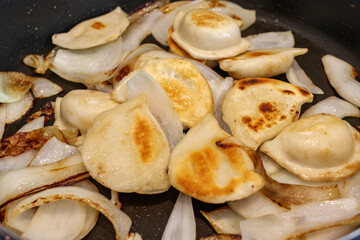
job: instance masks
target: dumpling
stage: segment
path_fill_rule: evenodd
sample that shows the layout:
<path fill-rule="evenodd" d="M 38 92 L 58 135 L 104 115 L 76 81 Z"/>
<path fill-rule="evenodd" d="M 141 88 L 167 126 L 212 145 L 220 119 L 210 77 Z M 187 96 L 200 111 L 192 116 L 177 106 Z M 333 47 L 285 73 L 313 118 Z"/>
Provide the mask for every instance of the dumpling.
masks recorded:
<path fill-rule="evenodd" d="M 195 59 L 210 60 L 216 60 L 235 56 L 247 50 L 251 45 L 250 40 L 241 38 L 241 34 L 240 29 L 236 21 L 227 15 L 204 9 L 194 9 L 187 12 L 179 12 L 175 17 L 173 26 L 175 31 L 171 34 L 171 37 L 175 42 Z"/>
<path fill-rule="evenodd" d="M 84 164 L 92 177 L 100 183 L 113 190 L 120 192 L 133 192 L 149 194 L 164 192 L 170 187 L 167 171 L 170 155 L 170 148 L 166 136 L 158 123 L 151 113 L 147 105 L 145 95 L 141 95 L 131 100 L 127 101 L 112 109 L 99 114 L 90 128 L 85 138 L 82 151 L 82 156 Z"/>
<path fill-rule="evenodd" d="M 212 95 L 210 87 L 206 79 L 194 65 L 188 61 L 181 59 L 169 58 L 171 59 L 157 59 L 149 61 L 140 68 L 156 79 L 168 95 L 173 103 L 182 123 L 184 127 L 189 128 L 195 125 L 208 113 L 212 113 L 214 108 Z"/>
<path fill-rule="evenodd" d="M 171 185 L 180 191 L 199 200 L 210 203 L 223 203 L 227 201 L 244 198 L 256 192 L 264 186 L 264 179 L 259 175 L 253 171 L 254 167 L 250 154 L 231 137 L 220 128 L 216 120 L 211 114 L 207 114 L 197 125 L 190 129 L 185 136 L 174 149 L 171 155 L 169 167 L 169 176 Z"/>
<path fill-rule="evenodd" d="M 220 60 L 219 65 L 221 69 L 227 72 L 233 77 L 237 79 L 247 78 L 252 77 L 272 77 L 287 72 L 291 65 L 293 61 L 295 56 L 302 55 L 309 51 L 305 48 L 273 48 L 271 49 L 262 49 L 252 50 L 235 57 L 227 59 Z"/>
<path fill-rule="evenodd" d="M 255 151 L 263 142 L 271 139 L 279 133 L 287 126 L 293 122 L 298 118 L 302 103 L 313 101 L 313 96 L 309 91 L 288 83 L 273 79 L 265 78 L 250 78 L 239 80 L 228 92 L 225 97 L 223 104 L 223 118 L 230 128 L 232 134 L 236 137 L 246 146 Z"/>
<path fill-rule="evenodd" d="M 93 18 L 82 22 L 73 27 L 69 32 L 65 33 L 54 34 L 52 37 L 52 42 L 56 45 L 64 48 L 73 49 L 83 49 L 98 46 L 114 40 L 118 38 L 125 30 L 129 26 L 129 21 L 127 15 L 120 7 L 116 7 L 113 11 L 98 17 Z"/>
<path fill-rule="evenodd" d="M 60 105 L 60 117 L 65 126 L 78 128 L 82 134 L 85 134 L 97 115 L 102 112 L 108 110 L 117 106 L 119 104 L 110 99 L 110 94 L 102 92 L 90 90 L 73 90 L 66 94 L 62 99 Z"/>
<path fill-rule="evenodd" d="M 345 121 L 339 118 L 329 114 L 316 114 L 297 121 L 286 128 L 274 139 L 265 143 L 260 147 L 260 151 L 265 153 L 271 157 L 278 163 L 289 171 L 308 181 L 334 181 L 344 179 L 356 173 L 360 168 L 360 133 Z"/>

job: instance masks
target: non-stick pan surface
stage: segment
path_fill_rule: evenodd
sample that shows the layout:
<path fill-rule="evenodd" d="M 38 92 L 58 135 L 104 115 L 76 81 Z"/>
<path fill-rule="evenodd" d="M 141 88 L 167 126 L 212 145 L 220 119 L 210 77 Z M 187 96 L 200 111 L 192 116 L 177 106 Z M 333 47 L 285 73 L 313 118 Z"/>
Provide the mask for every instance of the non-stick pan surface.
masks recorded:
<path fill-rule="evenodd" d="M 307 47 L 310 51 L 305 55 L 296 58 L 299 63 L 316 84 L 324 90 L 325 95 L 315 95 L 314 102 L 321 100 L 328 96 L 336 94 L 327 81 L 321 62 L 321 57 L 326 54 L 332 54 L 349 62 L 359 71 L 360 67 L 360 2 L 348 0 L 336 1 L 319 1 L 305 0 L 301 1 L 249 0 L 237 0 L 236 2 L 246 8 L 257 10 L 257 22 L 247 30 L 243 32 L 243 36 L 261 32 L 281 30 L 292 30 L 295 36 L 296 47 Z M 131 12 L 147 0 L 42 0 L 0 0 L 0 71 L 18 71 L 35 76 L 33 70 L 23 64 L 22 59 L 28 54 L 46 54 L 52 49 L 51 34 L 67 31 L 78 22 L 105 13 L 119 5 L 127 12 Z M 177 191 L 172 188 L 165 193 L 154 195 L 120 194 L 120 199 L 123 205 L 123 209 L 133 221 L 132 230 L 140 233 L 145 240 L 151 239 L 153 240 L 160 239 L 165 226 L 177 196 Z M 207 211 L 218 207 L 221 205 L 212 205 L 193 200 L 197 226 L 197 237 L 203 237 L 214 233 L 211 227 L 200 214 L 200 210 Z M 37 101 L 30 114 L 36 111 L 48 101 L 54 101 L 56 97 L 61 96 L 75 88 L 85 88 L 80 84 L 69 82 L 48 71 L 44 77 L 49 78 L 63 87 L 65 91 L 55 97 Z M 114 233 L 111 225 L 104 217 L 100 216 L 97 226 L 85 239 L 113 239 Z M 5 137 L 14 133 L 24 122 L 20 121 L 6 128 Z M 349 118 L 348 120 L 353 126 L 360 125 L 359 119 L 353 119 Z M 109 197 L 110 192 L 103 187 L 99 186 L 101 192 Z M 286 80 L 283 75 L 276 78 Z"/>

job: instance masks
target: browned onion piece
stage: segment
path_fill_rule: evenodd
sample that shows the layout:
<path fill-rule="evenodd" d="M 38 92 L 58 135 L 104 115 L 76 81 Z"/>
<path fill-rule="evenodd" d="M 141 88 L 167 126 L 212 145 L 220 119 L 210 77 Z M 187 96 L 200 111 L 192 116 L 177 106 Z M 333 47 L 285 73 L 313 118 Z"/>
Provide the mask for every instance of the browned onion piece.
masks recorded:
<path fill-rule="evenodd" d="M 265 186 L 261 191 L 268 197 L 278 203 L 282 206 L 286 207 L 290 207 L 296 205 L 313 202 L 329 200 L 333 200 L 339 198 L 340 194 L 339 189 L 337 184 L 330 185 L 326 186 L 313 186 L 315 187 L 300 185 L 279 183 L 267 175 L 262 163 L 260 157 L 257 153 L 253 153 L 254 164 L 256 172 L 263 176 L 265 180 Z"/>
<path fill-rule="evenodd" d="M 77 153 L 68 158 L 58 161 L 58 162 L 42 166 L 30 167 L 15 170 L 1 174 L 0 175 L 0 209 L 10 202 L 24 196 L 52 187 L 69 185 L 90 177 L 82 161 L 81 154 Z"/>
<path fill-rule="evenodd" d="M 31 115 L 26 121 L 26 122 L 30 122 L 30 121 L 40 117 L 43 116 L 45 117 L 44 124 L 45 124 L 49 121 L 54 117 L 54 109 L 51 104 L 50 102 L 47 102 L 41 109 Z"/>
<path fill-rule="evenodd" d="M 239 222 L 245 220 L 245 218 L 239 215 L 229 207 L 226 206 L 209 212 L 200 211 L 203 216 L 204 216 L 214 229 L 217 233 L 219 233 L 241 234 L 241 232 Z"/>
<path fill-rule="evenodd" d="M 28 76 L 22 73 L 16 72 L 0 72 L 0 101 L 1 103 L 5 103 L 16 102 L 23 98 L 32 86 L 31 77 Z"/>
<path fill-rule="evenodd" d="M 42 128 L 29 132 L 21 132 L 14 134 L 14 135 L 4 139 L 0 143 L 0 157 L 7 156 L 16 156 L 30 149 L 38 149 L 42 147 L 50 138 L 54 136 L 63 142 L 67 142 L 66 141 L 60 130 L 57 127 L 51 126 Z"/>
<path fill-rule="evenodd" d="M 49 189 L 39 192 L 20 201 L 14 208 L 11 214 L 13 218 L 14 217 L 31 208 L 35 207 L 58 200 L 62 199 L 66 199 L 78 201 L 98 210 L 110 220 L 114 227 L 117 240 L 126 240 L 131 226 L 131 219 L 123 212 L 115 206 L 104 196 L 99 193 L 78 187 L 70 186 L 66 187 L 58 187 Z"/>
<path fill-rule="evenodd" d="M 241 235 L 233 234 L 214 234 L 209 236 L 201 238 L 199 239 L 201 240 L 242 240 Z"/>

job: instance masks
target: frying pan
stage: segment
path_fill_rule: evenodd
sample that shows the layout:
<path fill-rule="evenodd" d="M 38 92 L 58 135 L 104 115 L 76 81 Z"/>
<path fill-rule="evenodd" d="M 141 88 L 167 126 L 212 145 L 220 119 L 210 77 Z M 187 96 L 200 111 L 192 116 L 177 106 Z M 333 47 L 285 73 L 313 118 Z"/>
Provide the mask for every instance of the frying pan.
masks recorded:
<path fill-rule="evenodd" d="M 283 30 L 292 30 L 295 36 L 296 47 L 307 47 L 310 51 L 305 55 L 296 58 L 299 63 L 315 83 L 324 90 L 325 95 L 315 95 L 314 102 L 320 101 L 328 96 L 336 94 L 327 81 L 320 59 L 325 54 L 332 54 L 350 63 L 359 71 L 360 67 L 360 1 L 350 0 L 341 0 L 319 1 L 307 0 L 298 1 L 272 0 L 233 0 L 245 8 L 257 10 L 257 20 L 255 24 L 241 34 L 244 36 L 261 32 Z M 148 0 L 30 0 L 24 1 L 16 0 L 0 0 L 0 71 L 19 71 L 34 76 L 36 75 L 33 70 L 22 64 L 22 59 L 28 54 L 46 54 L 52 49 L 51 34 L 67 31 L 77 23 L 83 20 L 100 15 L 111 10 L 119 4 L 125 12 L 133 11 Z M 172 188 L 165 193 L 154 195 L 120 194 L 120 199 L 123 204 L 123 209 L 133 221 L 132 230 L 141 233 L 144 239 L 160 239 L 177 196 L 177 191 Z M 222 205 L 212 205 L 193 200 L 197 225 L 197 237 L 203 237 L 214 233 L 211 227 L 201 215 L 199 210 L 208 211 L 219 207 Z M 54 101 L 57 96 L 62 96 L 73 88 L 85 88 L 80 84 L 68 82 L 49 71 L 44 75 L 63 87 L 65 91 L 55 97 L 37 101 L 29 114 L 33 113 L 49 101 Z M 85 239 L 114 239 L 114 232 L 111 225 L 101 214 L 97 226 Z M 15 133 L 19 126 L 24 124 L 24 119 L 6 127 L 5 137 Z M 360 126 L 360 119 L 346 118 L 354 126 Z M 99 189 L 105 196 L 109 197 L 110 193 L 108 189 L 98 185 Z M 0 229 L 0 238 L 5 236 L 4 230 Z M 285 80 L 284 74 L 276 78 Z M 150 37 L 147 41 L 154 41 Z M 309 104 L 303 108 L 308 108 Z"/>

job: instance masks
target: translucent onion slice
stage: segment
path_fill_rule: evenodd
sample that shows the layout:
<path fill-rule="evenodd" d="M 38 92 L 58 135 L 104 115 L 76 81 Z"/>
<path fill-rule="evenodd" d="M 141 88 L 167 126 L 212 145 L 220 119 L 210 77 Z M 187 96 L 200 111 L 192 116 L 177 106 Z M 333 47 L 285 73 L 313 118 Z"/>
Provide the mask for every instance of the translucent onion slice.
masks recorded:
<path fill-rule="evenodd" d="M 98 219 L 99 211 L 89 206 L 85 205 L 86 207 L 86 217 L 83 229 L 81 231 L 77 237 L 74 239 L 78 240 L 83 239 L 94 227 L 95 226 Z M 84 180 L 73 185 L 74 186 L 79 187 L 95 192 L 99 192 L 96 186 L 88 180 Z"/>
<path fill-rule="evenodd" d="M 92 84 L 106 80 L 110 78 L 114 75 L 119 64 L 124 57 L 122 50 L 122 40 L 120 36 L 117 40 L 92 48 L 80 50 L 74 50 L 58 49 L 54 54 L 52 62 L 49 66 L 51 70 L 63 78 L 70 81 L 83 83 L 86 84 Z"/>
<path fill-rule="evenodd" d="M 157 1 L 148 2 L 141 6 L 136 11 L 129 14 L 128 17 L 128 18 L 131 24 L 132 23 L 138 20 L 143 17 L 147 14 L 151 12 L 153 10 L 157 8 L 161 8 L 162 7 L 170 2 L 170 0 L 155 0 Z"/>
<path fill-rule="evenodd" d="M 222 110 L 222 106 L 225 96 L 228 91 L 233 85 L 234 83 L 233 78 L 229 77 L 227 77 L 223 80 L 222 80 L 220 84 L 216 85 L 214 83 L 213 82 L 209 83 L 211 89 L 213 89 L 212 92 L 214 104 L 214 115 L 218 122 L 220 127 L 228 133 L 231 133 L 230 129 L 223 119 L 222 116 L 223 115 Z M 213 86 L 210 84 L 214 84 Z"/>
<path fill-rule="evenodd" d="M 115 230 L 116 238 L 118 240 L 126 240 L 131 226 L 131 219 L 127 215 L 112 204 L 111 201 L 99 193 L 78 187 L 70 186 L 66 187 L 57 187 L 45 190 L 37 193 L 25 199 L 20 201 L 13 209 L 12 216 L 16 216 L 20 214 L 28 209 L 61 199 L 65 199 L 74 200 L 85 204 L 91 207 L 96 209 L 107 217 L 113 225 Z"/>
<path fill-rule="evenodd" d="M 65 48 L 72 49 L 84 49 L 93 47 L 101 45 L 112 41 L 118 38 L 125 30 L 129 26 L 129 21 L 126 14 L 120 7 L 116 7 L 115 9 L 108 13 L 101 16 L 95 17 L 82 22 L 73 27 L 70 31 L 66 33 L 54 34 L 52 37 L 52 44 Z"/>
<path fill-rule="evenodd" d="M 33 94 L 35 98 L 45 98 L 53 96 L 63 91 L 63 89 L 58 85 L 47 79 L 43 78 L 32 78 L 32 81 L 33 85 L 31 89 Z"/>
<path fill-rule="evenodd" d="M 32 84 L 30 80 L 31 78 L 28 76 L 24 74 L 17 72 L 0 72 L 0 103 L 6 103 L 17 102 L 22 99 L 29 90 L 31 88 Z"/>
<path fill-rule="evenodd" d="M 37 129 L 43 128 L 44 126 L 45 117 L 43 116 L 40 117 L 35 119 L 27 123 L 20 128 L 17 132 L 29 132 L 33 131 Z"/>
<path fill-rule="evenodd" d="M 148 106 L 151 112 L 157 120 L 164 131 L 168 139 L 170 146 L 171 151 L 183 137 L 183 127 L 178 114 L 175 109 L 174 105 L 165 91 L 157 81 L 150 75 L 145 72 L 140 70 L 127 82 L 127 99 L 132 99 L 137 97 L 143 93 L 145 94 L 147 98 Z"/>
<path fill-rule="evenodd" d="M 254 165 L 256 172 L 263 176 L 265 180 L 265 185 L 262 191 L 265 195 L 282 206 L 287 207 L 291 207 L 297 205 L 308 203 L 328 200 L 332 200 L 336 199 L 340 197 L 340 192 L 337 184 L 335 184 L 324 186 L 309 186 L 290 184 L 280 183 L 268 176 L 263 166 L 260 158 L 258 154 L 253 154 Z"/>
<path fill-rule="evenodd" d="M 338 238 L 340 238 L 351 232 L 357 228 L 359 224 L 358 223 L 354 223 L 354 224 L 345 225 L 341 226 L 338 226 L 327 228 L 320 230 L 308 233 L 304 236 L 306 240 L 342 240 Z M 354 235 L 354 238 L 350 237 L 351 238 L 347 238 L 348 240 L 356 238 L 355 237 Z M 358 235 L 355 236 L 357 237 Z"/>
<path fill-rule="evenodd" d="M 16 156 L 30 149 L 38 149 L 42 147 L 51 137 L 56 136 L 60 141 L 66 142 L 64 137 L 57 127 L 50 126 L 39 129 L 34 130 L 30 132 L 20 132 L 13 135 L 7 138 L 2 140 L 0 146 L 0 156 L 6 156 L 10 155 L 12 156 Z"/>
<path fill-rule="evenodd" d="M 90 90 L 96 90 L 101 92 L 110 93 L 114 90 L 113 89 L 111 81 L 107 80 L 105 81 L 100 82 L 93 84 L 87 85 L 89 91 Z"/>
<path fill-rule="evenodd" d="M 240 225 L 239 226 L 240 221 L 246 220 L 245 219 L 245 218 L 239 215 L 230 208 L 226 206 L 209 212 L 200 211 L 201 213 L 208 221 L 217 233 L 218 233 L 241 234 Z"/>
<path fill-rule="evenodd" d="M 233 234 L 215 234 L 205 237 L 200 238 L 200 240 L 242 240 L 242 239 L 241 235 Z"/>
<path fill-rule="evenodd" d="M 171 214 L 168 221 L 162 236 L 161 240 L 196 240 L 196 229 L 195 218 L 193 210 L 192 201 L 191 197 L 187 195 L 180 192 Z"/>
<path fill-rule="evenodd" d="M 36 150 L 32 149 L 29 150 L 17 156 L 7 156 L 0 159 L 0 173 L 2 172 L 6 172 L 11 170 L 23 168 L 27 167 L 28 165 L 35 156 L 37 152 Z"/>
<path fill-rule="evenodd" d="M 299 65 L 295 59 L 287 72 L 286 73 L 287 78 L 289 82 L 295 85 L 303 88 L 306 89 L 314 94 L 324 94 L 324 93 L 320 88 L 316 86 Z"/>
<path fill-rule="evenodd" d="M 326 55 L 322 58 L 322 62 L 327 76 L 330 83 L 341 97 L 359 107 L 360 107 L 360 83 L 354 78 L 358 76 L 358 74 L 353 66 L 346 62 L 334 56 L 330 55 Z"/>
<path fill-rule="evenodd" d="M 0 140 L 1 140 L 5 130 L 6 120 L 6 105 L 8 105 L 4 103 L 0 103 Z"/>
<path fill-rule="evenodd" d="M 0 209 L 8 203 L 21 197 L 33 193 L 41 191 L 41 190 L 56 186 L 68 185 L 80 181 L 89 177 L 86 169 L 82 162 L 81 154 L 77 153 L 69 157 L 58 162 L 42 166 L 29 167 L 15 170 L 0 174 L 0 192 L 2 193 L 0 196 Z"/>
<path fill-rule="evenodd" d="M 67 144 L 59 140 L 55 137 L 52 137 L 45 143 L 37 153 L 30 163 L 29 166 L 39 166 L 56 162 L 62 159 L 69 157 L 74 154 L 78 152 L 77 148 L 73 146 Z"/>
<path fill-rule="evenodd" d="M 132 51 L 138 47 L 145 38 L 149 35 L 152 28 L 156 23 L 163 15 L 161 11 L 156 9 L 155 9 L 135 22 L 130 25 L 128 29 L 124 32 L 122 36 L 123 40 L 123 51 L 131 52 Z"/>
<path fill-rule="evenodd" d="M 23 63 L 26 65 L 35 69 L 34 71 L 39 74 L 45 74 L 48 69 L 49 65 L 49 63 L 52 61 L 48 58 L 44 59 L 43 55 L 39 55 L 31 54 L 29 55 L 28 55 L 23 59 Z"/>
<path fill-rule="evenodd" d="M 187 3 L 180 6 L 168 13 L 158 20 L 156 24 L 152 27 L 151 32 L 154 38 L 160 43 L 165 46 L 168 46 L 167 41 L 167 36 L 168 32 L 174 21 L 175 15 L 180 11 L 185 11 L 185 12 L 193 8 L 197 5 L 203 1 L 204 0 L 196 0 L 194 1 L 190 1 Z"/>
<path fill-rule="evenodd" d="M 295 43 L 295 40 L 292 32 L 290 31 L 281 31 L 277 32 L 268 32 L 251 35 L 247 36 L 246 38 L 250 40 L 252 44 L 249 50 L 258 49 L 280 48 L 290 48 L 294 47 Z"/>
<path fill-rule="evenodd" d="M 6 123 L 9 124 L 14 122 L 20 119 L 21 118 L 32 108 L 34 99 L 30 92 L 28 92 L 22 99 L 16 102 L 8 103 L 6 105 Z"/>
<path fill-rule="evenodd" d="M 25 231 L 27 228 L 37 209 L 35 208 L 29 209 L 26 211 L 20 214 L 16 217 L 9 217 L 12 212 L 12 211 L 17 204 L 21 199 L 19 199 L 7 205 L 5 211 L 5 215 L 3 223 L 4 225 L 12 228 L 13 229 L 20 231 L 21 233 Z"/>
<path fill-rule="evenodd" d="M 285 208 L 274 202 L 264 194 L 262 192 L 258 192 L 246 198 L 239 200 L 227 202 L 228 206 L 235 212 L 240 215 L 246 218 L 253 218 L 270 214 L 278 213 L 283 212 L 289 210 Z"/>
<path fill-rule="evenodd" d="M 30 222 L 28 227 L 22 235 L 26 239 L 34 240 L 39 239 L 51 239 L 56 240 L 69 239 L 73 239 L 78 236 L 84 226 L 86 215 L 86 207 L 82 203 L 70 200 L 60 200 L 43 205 L 39 207 Z"/>
<path fill-rule="evenodd" d="M 240 226 L 242 233 L 242 237 L 245 239 L 258 239 L 267 240 L 288 239 L 291 237 L 295 237 L 316 230 L 343 224 L 347 221 L 349 221 L 360 213 L 360 208 L 359 201 L 354 198 L 345 198 L 329 201 L 309 203 L 299 206 L 294 206 L 290 211 L 276 214 L 271 214 L 256 218 L 246 220 L 241 222 Z"/>
<path fill-rule="evenodd" d="M 307 117 L 318 113 L 325 113 L 334 115 L 340 118 L 349 117 L 360 117 L 360 111 L 358 107 L 349 102 L 334 96 L 331 96 L 313 105 L 309 108 L 302 114 L 300 118 L 301 118 Z"/>

